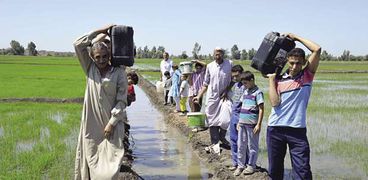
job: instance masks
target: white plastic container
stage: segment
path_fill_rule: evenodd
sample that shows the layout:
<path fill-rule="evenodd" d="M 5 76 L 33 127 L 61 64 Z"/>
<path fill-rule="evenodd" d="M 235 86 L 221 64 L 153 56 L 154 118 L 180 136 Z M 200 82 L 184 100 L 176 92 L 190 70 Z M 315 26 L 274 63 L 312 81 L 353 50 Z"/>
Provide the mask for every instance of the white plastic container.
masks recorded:
<path fill-rule="evenodd" d="M 182 74 L 191 74 L 193 71 L 193 66 L 192 62 L 187 61 L 185 62 L 181 62 L 179 65 L 180 71 L 181 69 Z"/>
<path fill-rule="evenodd" d="M 156 84 L 156 89 L 157 93 L 163 93 L 164 91 L 164 82 L 160 81 L 157 81 Z"/>

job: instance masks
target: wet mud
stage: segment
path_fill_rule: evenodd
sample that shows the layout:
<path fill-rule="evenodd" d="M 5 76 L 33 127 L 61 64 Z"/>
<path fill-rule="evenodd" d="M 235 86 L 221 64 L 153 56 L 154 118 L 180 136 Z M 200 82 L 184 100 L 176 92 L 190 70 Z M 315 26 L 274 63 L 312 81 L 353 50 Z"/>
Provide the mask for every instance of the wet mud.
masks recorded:
<path fill-rule="evenodd" d="M 121 180 L 125 180 L 127 179 L 132 180 L 143 179 L 133 170 L 132 169 L 132 164 L 134 160 L 132 153 L 132 151 L 130 148 L 130 143 L 129 139 L 130 131 L 130 125 L 127 123 L 125 123 L 125 129 L 124 144 L 125 154 L 123 158 L 123 162 L 121 166 L 119 175 L 118 179 Z"/>

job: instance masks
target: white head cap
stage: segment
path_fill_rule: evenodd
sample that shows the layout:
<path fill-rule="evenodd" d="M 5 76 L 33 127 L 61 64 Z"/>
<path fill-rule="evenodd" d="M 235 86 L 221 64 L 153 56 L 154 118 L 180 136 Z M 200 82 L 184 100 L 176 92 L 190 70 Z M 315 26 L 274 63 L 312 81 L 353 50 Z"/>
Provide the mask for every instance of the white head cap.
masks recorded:
<path fill-rule="evenodd" d="M 216 47 L 215 47 L 214 51 L 220 51 L 224 52 L 224 49 L 218 46 Z"/>

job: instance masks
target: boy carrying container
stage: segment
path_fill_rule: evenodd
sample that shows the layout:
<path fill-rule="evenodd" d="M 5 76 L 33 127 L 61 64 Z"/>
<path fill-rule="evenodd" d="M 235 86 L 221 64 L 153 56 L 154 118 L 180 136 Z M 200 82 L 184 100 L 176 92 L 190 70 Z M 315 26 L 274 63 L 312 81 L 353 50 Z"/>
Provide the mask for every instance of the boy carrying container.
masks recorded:
<path fill-rule="evenodd" d="M 246 89 L 241 97 L 242 101 L 242 105 L 239 117 L 239 122 L 237 126 L 238 132 L 238 166 L 234 174 L 236 176 L 240 175 L 243 172 L 244 175 L 248 175 L 253 174 L 255 169 L 258 155 L 259 140 L 259 136 L 264 113 L 264 99 L 262 91 L 256 86 L 255 81 L 254 75 L 249 71 L 244 71 L 240 76 L 241 81 Z M 247 164 L 244 164 L 246 157 L 248 151 L 248 160 Z"/>

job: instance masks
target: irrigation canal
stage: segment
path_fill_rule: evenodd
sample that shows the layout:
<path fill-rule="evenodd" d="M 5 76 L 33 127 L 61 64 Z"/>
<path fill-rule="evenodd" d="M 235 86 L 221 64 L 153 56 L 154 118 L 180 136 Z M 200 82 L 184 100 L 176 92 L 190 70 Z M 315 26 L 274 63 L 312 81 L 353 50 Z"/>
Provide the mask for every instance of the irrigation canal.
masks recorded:
<path fill-rule="evenodd" d="M 156 109 L 154 107 L 144 92 L 137 86 L 135 86 L 137 100 L 127 109 L 129 122 L 131 126 L 130 134 L 131 148 L 133 151 L 134 160 L 132 169 L 145 179 L 208 179 L 208 169 L 201 163 L 196 155 L 192 151 L 190 144 L 188 144 L 188 138 L 183 136 L 178 130 L 166 124 L 161 113 Z"/>

